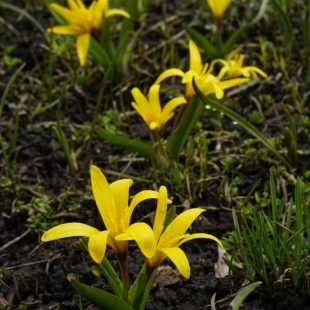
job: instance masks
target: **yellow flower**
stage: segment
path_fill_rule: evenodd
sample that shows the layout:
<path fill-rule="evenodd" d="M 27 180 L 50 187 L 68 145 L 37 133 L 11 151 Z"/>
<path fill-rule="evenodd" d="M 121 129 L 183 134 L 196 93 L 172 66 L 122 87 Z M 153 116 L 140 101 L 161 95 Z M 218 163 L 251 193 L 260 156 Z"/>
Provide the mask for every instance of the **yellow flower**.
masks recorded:
<path fill-rule="evenodd" d="M 141 91 L 137 88 L 132 89 L 132 94 L 134 98 L 135 102 L 131 102 L 133 107 L 140 115 L 151 130 L 156 130 L 160 131 L 167 122 L 169 120 L 173 117 L 174 113 L 173 110 L 178 106 L 186 103 L 186 98 L 180 97 L 174 98 L 167 103 L 162 110 L 160 103 L 159 96 L 160 85 L 154 85 L 150 87 L 148 99 L 143 95 Z"/>
<path fill-rule="evenodd" d="M 218 79 L 222 79 L 227 72 L 229 78 L 231 79 L 236 78 L 240 76 L 243 76 L 247 78 L 253 76 L 254 79 L 258 78 L 257 74 L 258 74 L 265 78 L 268 77 L 266 73 L 260 69 L 254 66 L 250 66 L 242 67 L 245 56 L 245 55 L 240 54 L 236 54 L 233 52 L 228 55 L 227 61 L 222 60 L 220 59 L 214 60 L 214 63 L 219 62 L 223 64 L 224 65 L 221 69 L 218 75 Z M 235 56 L 234 58 L 233 60 L 233 56 Z"/>
<path fill-rule="evenodd" d="M 188 101 L 195 93 L 192 83 L 193 77 L 197 86 L 202 92 L 204 95 L 208 95 L 214 93 L 218 99 L 222 98 L 225 95 L 223 90 L 249 81 L 245 78 L 234 79 L 226 81 L 220 81 L 220 79 L 212 74 L 213 66 L 209 66 L 207 63 L 203 66 L 200 53 L 198 48 L 194 42 L 190 39 L 189 45 L 190 68 L 186 73 L 181 70 L 176 68 L 169 69 L 163 72 L 157 79 L 154 84 L 159 84 L 165 79 L 172 76 L 178 76 L 182 77 L 182 83 L 186 83 L 185 90 L 185 96 Z"/>
<path fill-rule="evenodd" d="M 135 195 L 128 207 L 129 189 L 132 184 L 132 180 L 128 179 L 119 180 L 109 184 L 103 174 L 97 166 L 91 166 L 91 179 L 93 194 L 106 229 L 102 231 L 83 223 L 69 223 L 59 225 L 45 232 L 42 237 L 42 241 L 45 242 L 70 237 L 82 236 L 89 237 L 88 247 L 90 255 L 95 262 L 100 263 L 105 254 L 107 244 L 113 249 L 117 256 L 121 256 L 127 253 L 128 241 L 116 241 L 115 237 L 129 227 L 132 213 L 137 204 L 147 199 L 158 199 L 158 192 L 148 190 L 142 191 Z M 144 255 L 150 255 L 145 246 L 146 251 Z"/>
<path fill-rule="evenodd" d="M 122 15 L 130 19 L 130 15 L 125 11 L 117 9 L 113 9 L 109 10 L 108 5 L 108 0 L 100 0 L 92 2 L 88 9 L 85 6 L 81 0 L 67 0 L 70 9 L 66 8 L 54 3 L 50 5 L 52 9 L 65 18 L 68 24 L 64 26 L 57 26 L 47 29 L 48 32 L 52 32 L 57 34 L 70 35 L 77 35 L 77 39 L 76 43 L 79 62 L 81 66 L 84 66 L 86 62 L 86 57 L 88 52 L 92 30 L 100 31 L 103 16 L 106 18 L 112 15 Z"/>
<path fill-rule="evenodd" d="M 223 16 L 227 8 L 232 1 L 233 0 L 207 0 L 207 2 L 215 19 L 222 19 Z"/>
<path fill-rule="evenodd" d="M 163 186 L 159 189 L 159 193 L 155 218 L 152 231 L 150 226 L 144 223 L 136 223 L 125 229 L 125 232 L 116 237 L 116 240 L 135 240 L 143 253 L 146 252 L 153 253 L 153 256 L 146 256 L 146 260 L 147 274 L 150 275 L 166 257 L 170 258 L 182 275 L 186 278 L 190 278 L 190 268 L 188 260 L 184 252 L 179 248 L 183 243 L 196 238 L 202 238 L 211 239 L 217 242 L 222 247 L 221 243 L 217 238 L 212 235 L 203 233 L 187 234 L 185 233 L 192 223 L 204 210 L 200 208 L 194 208 L 186 211 L 179 215 L 169 224 L 164 232 L 163 231 L 167 208 L 167 188 Z"/>

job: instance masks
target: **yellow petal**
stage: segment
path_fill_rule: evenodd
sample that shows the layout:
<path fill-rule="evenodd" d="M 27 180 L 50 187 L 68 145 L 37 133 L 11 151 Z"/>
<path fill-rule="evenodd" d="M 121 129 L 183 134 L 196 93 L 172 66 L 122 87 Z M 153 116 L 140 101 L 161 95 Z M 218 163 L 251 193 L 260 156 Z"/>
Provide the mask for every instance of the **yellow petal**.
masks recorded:
<path fill-rule="evenodd" d="M 196 77 L 194 78 L 198 78 L 201 76 L 198 73 L 192 70 L 190 70 L 186 72 L 183 77 L 181 82 L 184 83 L 192 83 L 193 78 Z"/>
<path fill-rule="evenodd" d="M 92 258 L 95 262 L 99 264 L 102 260 L 104 257 L 106 250 L 107 240 L 109 233 L 109 231 L 103 231 L 96 234 L 90 236 L 88 244 L 88 247 L 89 253 Z"/>
<path fill-rule="evenodd" d="M 181 249 L 177 247 L 172 247 L 174 248 L 165 248 L 159 249 L 168 257 L 169 257 L 174 264 L 177 268 L 184 278 L 188 279 L 190 276 L 190 266 L 187 258 L 185 254 Z"/>
<path fill-rule="evenodd" d="M 140 111 L 136 110 L 141 114 L 142 118 L 144 114 L 144 117 L 147 113 L 149 108 L 149 103 L 145 96 L 142 93 L 138 88 L 133 88 L 131 92 L 133 97 L 134 97 L 135 102 L 138 107 Z"/>
<path fill-rule="evenodd" d="M 50 6 L 51 8 L 59 14 L 63 16 L 68 22 L 72 24 L 76 24 L 76 21 L 77 17 L 76 13 L 66 8 L 54 3 L 53 2 Z"/>
<path fill-rule="evenodd" d="M 202 69 L 202 65 L 201 56 L 198 48 L 194 41 L 190 40 L 189 42 L 189 46 L 190 64 L 190 69 L 188 70 L 196 72 L 198 74 L 200 74 Z"/>
<path fill-rule="evenodd" d="M 76 0 L 77 4 L 81 10 L 82 10 L 86 11 L 87 9 L 84 4 L 83 1 L 79 0 Z"/>
<path fill-rule="evenodd" d="M 71 10 L 75 12 L 79 12 L 79 7 L 75 1 L 76 0 L 67 0 L 69 6 Z"/>
<path fill-rule="evenodd" d="M 98 167 L 91 165 L 91 181 L 93 194 L 99 211 L 107 229 L 112 230 L 116 230 L 115 211 L 114 213 L 115 208 L 114 197 L 109 185 L 104 175 Z"/>
<path fill-rule="evenodd" d="M 140 108 L 141 107 L 140 103 L 139 105 L 134 102 L 132 102 L 132 106 L 138 113 L 142 118 L 147 125 L 149 126 L 148 115 L 148 111 L 144 110 L 146 109 Z"/>
<path fill-rule="evenodd" d="M 98 11 L 104 14 L 105 17 L 109 9 L 108 0 L 98 0 L 97 3 L 96 7 L 96 11 Z"/>
<path fill-rule="evenodd" d="M 127 18 L 130 18 L 130 16 L 126 11 L 118 9 L 111 9 L 109 10 L 108 10 L 105 16 L 108 17 L 112 15 L 121 15 Z"/>
<path fill-rule="evenodd" d="M 162 112 L 162 116 L 161 116 L 165 121 L 166 123 L 173 115 L 172 113 L 175 108 L 180 105 L 183 104 L 187 103 L 187 101 L 185 98 L 181 97 L 176 97 L 178 98 L 174 98 L 167 103 L 164 107 Z"/>
<path fill-rule="evenodd" d="M 204 89 L 204 87 L 200 88 L 204 95 L 208 95 L 214 93 L 215 93 L 216 98 L 219 99 L 223 98 L 224 94 L 224 92 L 222 88 L 218 86 L 218 83 L 208 83 Z"/>
<path fill-rule="evenodd" d="M 216 19 L 221 19 L 224 14 L 228 6 L 232 0 L 207 0 L 207 1 L 209 5 L 213 15 Z"/>
<path fill-rule="evenodd" d="M 206 210 L 199 208 L 193 208 L 182 213 L 175 218 L 169 226 L 170 226 L 169 231 L 171 235 L 171 239 L 173 239 L 184 234 L 190 226 L 195 219 L 203 212 Z"/>
<path fill-rule="evenodd" d="M 131 179 L 121 179 L 110 184 L 110 188 L 114 198 L 115 210 L 114 210 L 117 223 L 119 223 L 120 220 L 123 213 L 128 207 L 129 201 L 128 203 L 129 197 L 129 189 L 133 182 Z"/>
<path fill-rule="evenodd" d="M 157 79 L 154 84 L 159 84 L 165 79 L 169 77 L 176 76 L 178 76 L 183 77 L 185 73 L 181 70 L 176 68 L 170 68 L 172 69 L 165 70 Z"/>
<path fill-rule="evenodd" d="M 143 190 L 145 191 L 141 191 L 134 196 L 130 204 L 128 209 L 126 211 L 125 218 L 124 216 L 124 221 L 125 227 L 128 227 L 130 222 L 130 219 L 132 215 L 133 211 L 138 204 L 143 201 L 149 199 L 157 199 L 158 197 L 158 192 L 150 190 Z"/>
<path fill-rule="evenodd" d="M 159 238 L 162 233 L 166 216 L 167 209 L 168 197 L 167 189 L 165 186 L 161 186 L 159 190 L 156 212 L 153 227 L 154 234 L 156 245 L 158 242 Z"/>
<path fill-rule="evenodd" d="M 150 130 L 152 130 L 152 131 L 156 129 L 159 130 L 161 129 L 161 127 L 159 123 L 155 121 L 151 121 L 149 125 Z"/>
<path fill-rule="evenodd" d="M 176 245 L 179 246 L 184 243 L 190 240 L 198 238 L 210 239 L 216 241 L 223 249 L 223 247 L 220 240 L 214 236 L 209 234 L 201 233 L 195 233 L 197 234 L 193 234 L 186 237 Z"/>
<path fill-rule="evenodd" d="M 153 85 L 150 87 L 149 94 L 149 106 L 148 108 L 152 114 L 156 116 L 160 116 L 161 112 L 161 107 L 159 99 L 159 95 L 160 85 Z"/>
<path fill-rule="evenodd" d="M 41 240 L 44 242 L 51 241 L 64 238 L 73 237 L 83 236 L 88 237 L 99 232 L 99 230 L 91 226 L 81 223 L 65 223 L 67 224 L 62 224 L 54 227 L 43 234 Z"/>
<path fill-rule="evenodd" d="M 51 32 L 56 34 L 71 35 L 76 35 L 80 34 L 82 30 L 79 26 L 75 25 L 69 25 L 65 26 L 57 26 L 50 28 L 47 29 L 47 32 L 51 33 Z"/>
<path fill-rule="evenodd" d="M 224 77 L 227 72 L 229 72 L 230 67 L 229 66 L 226 66 L 222 67 L 217 77 L 220 81 L 223 77 Z"/>
<path fill-rule="evenodd" d="M 145 257 L 149 258 L 153 256 L 155 252 L 156 245 L 153 231 L 150 226 L 145 223 L 140 222 L 142 223 L 135 223 L 131 225 L 127 228 L 126 227 L 125 232 L 115 237 L 115 240 L 119 241 L 123 240 L 135 240 L 141 251 Z"/>
<path fill-rule="evenodd" d="M 241 70 L 246 70 L 250 72 L 253 76 L 254 77 L 255 77 L 253 73 L 257 73 L 261 75 L 262 77 L 267 78 L 267 74 L 265 72 L 258 68 L 254 66 L 247 66 L 249 67 L 245 67 Z"/>
<path fill-rule="evenodd" d="M 90 35 L 89 33 L 85 33 L 78 36 L 77 41 L 76 43 L 77 47 L 78 58 L 81 66 L 84 66 L 86 62 L 86 59 L 89 47 L 90 41 Z"/>
<path fill-rule="evenodd" d="M 220 81 L 220 82 L 216 84 L 222 89 L 225 89 L 233 87 L 238 85 L 241 84 L 245 83 L 249 81 L 249 79 L 245 78 L 235 78 L 237 79 L 232 79 L 224 81 Z"/>

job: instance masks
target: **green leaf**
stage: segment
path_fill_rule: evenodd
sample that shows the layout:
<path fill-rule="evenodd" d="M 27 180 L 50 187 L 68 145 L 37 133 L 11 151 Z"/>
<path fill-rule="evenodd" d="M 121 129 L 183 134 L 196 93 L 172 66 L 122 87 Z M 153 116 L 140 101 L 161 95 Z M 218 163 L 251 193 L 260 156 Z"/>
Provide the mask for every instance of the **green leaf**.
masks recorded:
<path fill-rule="evenodd" d="M 140 302 L 139 308 L 136 309 L 139 310 L 144 310 L 145 308 L 146 303 L 151 289 L 156 275 L 157 273 L 157 267 L 153 272 L 147 283 L 147 285 L 143 287 L 139 287 L 138 289 L 144 290 L 144 293 L 142 298 Z"/>
<path fill-rule="evenodd" d="M 104 69 L 108 69 L 109 66 L 111 62 L 111 60 L 108 55 L 107 53 L 101 45 L 92 37 L 91 36 L 90 43 L 89 52 L 97 63 L 101 65 Z"/>
<path fill-rule="evenodd" d="M 291 36 L 293 36 L 293 28 L 290 20 L 288 16 L 284 10 L 281 4 L 276 0 L 272 0 L 272 2 L 280 14 L 279 16 L 280 16 L 288 34 Z"/>
<path fill-rule="evenodd" d="M 260 7 L 259 11 L 255 17 L 251 22 L 249 25 L 253 25 L 257 23 L 265 14 L 265 10 L 266 11 L 269 0 L 263 0 Z"/>
<path fill-rule="evenodd" d="M 244 32 L 246 31 L 249 26 L 250 25 L 246 24 L 242 26 L 237 30 L 233 34 L 224 45 L 223 47 L 222 54 L 221 56 L 224 58 L 232 51 L 233 47 L 233 46 Z"/>
<path fill-rule="evenodd" d="M 205 105 L 209 105 L 213 108 L 223 113 L 234 121 L 235 121 L 261 142 L 266 147 L 289 169 L 291 169 L 290 164 L 286 160 L 277 150 L 261 133 L 261 132 L 245 119 L 241 116 L 230 109 L 224 106 L 213 100 L 209 97 L 203 95 L 203 94 L 196 85 L 193 78 L 193 86 L 196 93 Z"/>
<path fill-rule="evenodd" d="M 93 287 L 83 284 L 80 283 L 74 280 L 70 281 L 77 293 L 91 302 L 102 310 L 134 310 L 130 305 L 123 300 L 118 297 L 98 288 Z"/>
<path fill-rule="evenodd" d="M 98 132 L 99 137 L 119 147 L 127 150 L 134 153 L 138 153 L 138 155 L 152 161 L 154 160 L 154 153 L 153 148 L 149 145 L 143 142 L 133 139 L 131 139 L 119 136 L 112 133 L 102 128 L 99 128 L 97 132 Z"/>
<path fill-rule="evenodd" d="M 207 56 L 212 60 L 218 58 L 219 58 L 218 52 L 216 48 L 201 34 L 200 33 L 189 26 L 185 24 L 183 24 L 183 27 L 187 32 L 191 38 L 200 48 L 204 50 Z"/>
<path fill-rule="evenodd" d="M 6 65 L 11 67 L 14 66 L 20 62 L 21 62 L 21 59 L 16 57 L 12 57 L 8 55 L 5 55 L 4 57 L 4 61 Z"/>
<path fill-rule="evenodd" d="M 129 292 L 129 296 L 132 304 L 132 306 L 134 309 L 138 309 L 141 302 L 143 298 L 144 292 L 147 285 L 147 280 L 145 272 L 146 268 L 146 265 L 144 264 L 141 270 L 132 287 Z"/>
<path fill-rule="evenodd" d="M 115 55 L 115 49 L 111 38 L 110 31 L 110 26 L 109 19 L 107 18 L 103 18 L 101 28 L 103 44 L 104 48 L 108 55 L 110 59 L 113 59 Z"/>
<path fill-rule="evenodd" d="M 176 206 L 172 205 L 167 213 L 165 218 L 163 232 L 164 232 L 169 224 L 174 220 L 176 212 Z"/>
<path fill-rule="evenodd" d="M 180 153 L 191 132 L 199 119 L 204 110 L 204 106 L 203 102 L 197 96 L 193 96 L 190 100 L 186 105 L 183 114 L 177 127 L 170 137 L 167 146 L 171 156 L 177 163 L 179 158 Z"/>
<path fill-rule="evenodd" d="M 123 295 L 123 285 L 120 279 L 116 273 L 114 269 L 111 265 L 105 255 L 101 263 L 99 264 L 98 264 L 101 270 L 105 277 L 108 281 L 115 295 L 121 298 Z"/>
<path fill-rule="evenodd" d="M 296 185 L 295 188 L 295 202 L 296 206 L 295 225 L 295 230 L 296 234 L 295 241 L 295 259 L 299 259 L 298 264 L 300 264 L 302 256 L 303 250 L 303 234 L 304 236 L 303 229 L 304 231 L 303 222 L 303 203 L 302 199 L 301 188 L 300 179 L 297 179 Z"/>
<path fill-rule="evenodd" d="M 0 119 L 1 117 L 4 105 L 7 95 L 8 95 L 11 88 L 14 84 L 14 82 L 17 77 L 20 73 L 24 67 L 25 65 L 25 63 L 24 63 L 16 70 L 8 83 L 2 95 L 0 102 Z"/>
<path fill-rule="evenodd" d="M 210 303 L 211 307 L 211 310 L 216 310 L 215 303 L 216 293 L 212 295 Z"/>
<path fill-rule="evenodd" d="M 151 276 L 147 282 L 147 277 L 145 273 L 146 269 L 146 265 L 144 264 L 130 291 L 129 292 L 129 297 L 132 303 L 132 307 L 136 310 L 144 310 L 146 303 L 147 300 L 155 278 L 157 272 L 157 268 L 154 270 Z"/>
<path fill-rule="evenodd" d="M 261 282 L 255 282 L 242 289 L 232 301 L 229 306 L 228 309 L 229 310 L 238 310 L 241 305 L 247 296 L 252 292 L 259 286 L 263 283 Z"/>

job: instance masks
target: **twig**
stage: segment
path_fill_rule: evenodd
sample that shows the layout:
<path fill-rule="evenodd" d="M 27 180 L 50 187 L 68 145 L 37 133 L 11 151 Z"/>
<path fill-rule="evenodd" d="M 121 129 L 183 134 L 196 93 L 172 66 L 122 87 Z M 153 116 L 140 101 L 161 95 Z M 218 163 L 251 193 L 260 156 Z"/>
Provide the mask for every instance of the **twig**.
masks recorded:
<path fill-rule="evenodd" d="M 4 245 L 0 248 L 0 252 L 10 246 L 24 237 L 32 230 L 28 229 L 23 233 L 23 234 L 16 238 L 10 241 Z"/>

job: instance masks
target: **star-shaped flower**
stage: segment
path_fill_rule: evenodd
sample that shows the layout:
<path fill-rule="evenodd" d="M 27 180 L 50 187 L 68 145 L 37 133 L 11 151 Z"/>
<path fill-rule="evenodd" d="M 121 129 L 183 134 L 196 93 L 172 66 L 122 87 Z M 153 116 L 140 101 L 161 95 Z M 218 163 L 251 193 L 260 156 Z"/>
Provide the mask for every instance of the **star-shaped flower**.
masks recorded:
<path fill-rule="evenodd" d="M 167 122 L 169 120 L 173 117 L 174 113 L 173 110 L 178 106 L 186 103 L 186 99 L 182 97 L 173 98 L 162 109 L 159 98 L 160 85 L 154 85 L 150 87 L 148 99 L 143 95 L 141 91 L 137 88 L 132 89 L 132 94 L 135 100 L 136 101 L 131 103 L 134 108 L 140 115 L 151 130 L 156 130 L 160 131 Z"/>
<path fill-rule="evenodd" d="M 221 81 L 219 78 L 212 74 L 213 66 L 207 63 L 203 65 L 201 60 L 201 56 L 198 48 L 194 42 L 191 39 L 189 42 L 189 49 L 190 67 L 188 71 L 184 72 L 181 70 L 176 68 L 168 69 L 161 74 L 157 79 L 154 84 L 159 84 L 165 79 L 172 76 L 178 76 L 182 77 L 182 81 L 185 85 L 185 97 L 188 101 L 195 93 L 192 83 L 193 77 L 197 86 L 202 92 L 204 95 L 208 95 L 214 93 L 218 100 L 224 96 L 224 89 L 230 88 L 248 81 L 248 78 L 241 78 L 233 79 L 225 81 Z"/>
<path fill-rule="evenodd" d="M 122 255 L 127 254 L 128 242 L 115 240 L 115 237 L 125 231 L 130 225 L 131 216 L 134 209 L 139 203 L 147 199 L 158 199 L 158 192 L 147 190 L 142 191 L 135 195 L 128 207 L 129 189 L 132 184 L 132 179 L 122 179 L 109 184 L 103 174 L 97 166 L 91 166 L 91 179 L 93 194 L 106 229 L 102 231 L 89 225 L 81 223 L 68 223 L 59 225 L 45 232 L 42 237 L 42 241 L 46 242 L 64 238 L 80 236 L 89 237 L 88 248 L 90 255 L 96 263 L 100 263 L 105 254 L 107 244 L 113 249 L 117 256 L 121 257 Z M 154 250 L 149 251 L 147 246 L 144 246 L 144 255 L 151 256 Z"/>
<path fill-rule="evenodd" d="M 78 58 L 81 66 L 85 66 L 92 31 L 100 31 L 103 17 L 104 19 L 112 15 L 121 15 L 130 18 L 130 15 L 125 11 L 117 9 L 109 9 L 108 4 L 108 0 L 103 0 L 93 1 L 87 9 L 82 0 L 67 0 L 70 10 L 53 2 L 50 6 L 53 10 L 65 18 L 68 24 L 63 26 L 57 26 L 47 29 L 48 32 L 52 32 L 56 34 L 71 35 L 77 35 L 77 39 L 76 43 Z"/>

